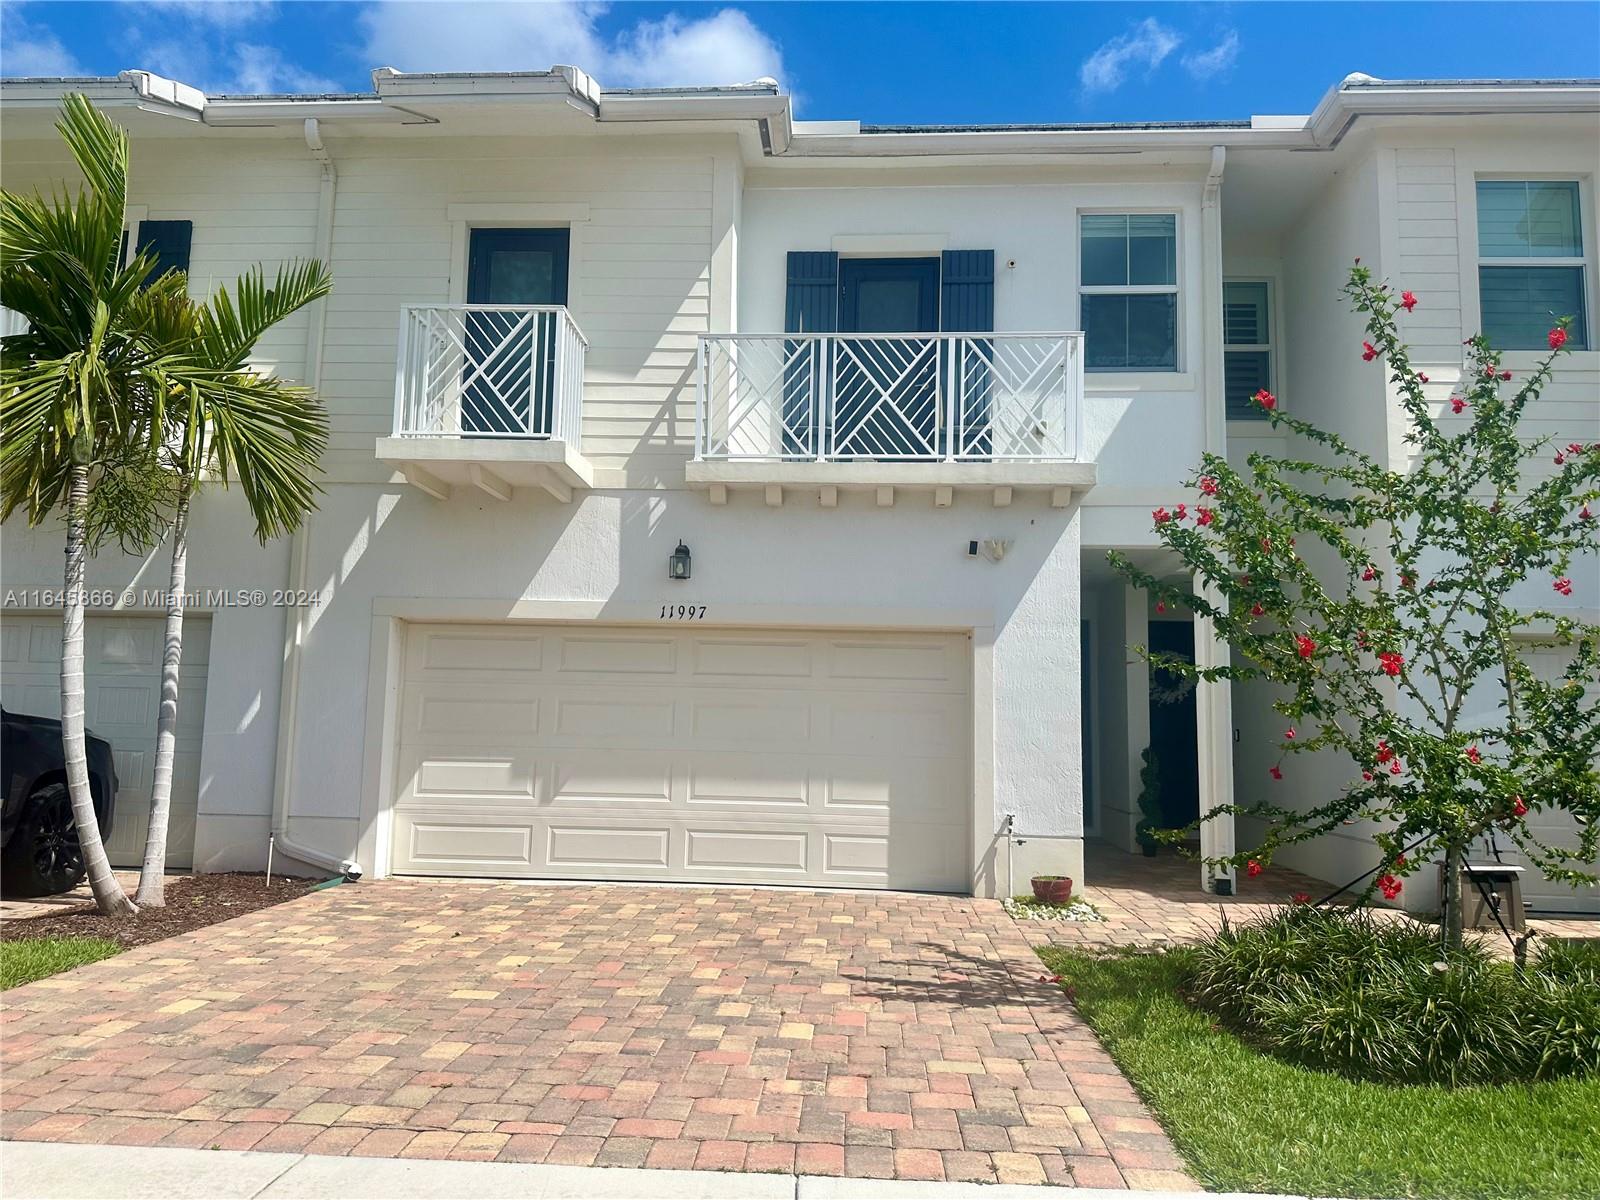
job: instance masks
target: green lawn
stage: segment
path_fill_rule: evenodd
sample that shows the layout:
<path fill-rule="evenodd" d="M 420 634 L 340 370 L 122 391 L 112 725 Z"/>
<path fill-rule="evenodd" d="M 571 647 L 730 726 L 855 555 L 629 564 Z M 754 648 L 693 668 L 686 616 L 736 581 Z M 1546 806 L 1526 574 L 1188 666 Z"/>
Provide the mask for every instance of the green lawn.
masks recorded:
<path fill-rule="evenodd" d="M 1195 1175 L 1208 1189 L 1357 1197 L 1540 1198 L 1600 1197 L 1600 1079 L 1461 1089 L 1362 1083 L 1294 1066 L 1256 1052 L 1177 999 L 1178 954 L 1097 956 L 1049 947 L 1039 953 L 1075 990 L 1080 1010 L 1167 1129 Z"/>
<path fill-rule="evenodd" d="M 47 938 L 0 942 L 0 990 L 4 990 L 114 955 L 123 948 L 110 939 L 85 937 Z"/>

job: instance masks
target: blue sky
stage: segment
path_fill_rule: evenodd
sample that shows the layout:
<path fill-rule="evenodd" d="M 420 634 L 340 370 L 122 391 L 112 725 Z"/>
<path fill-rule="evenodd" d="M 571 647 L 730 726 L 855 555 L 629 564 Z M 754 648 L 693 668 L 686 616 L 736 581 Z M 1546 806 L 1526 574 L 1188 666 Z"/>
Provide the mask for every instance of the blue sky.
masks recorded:
<path fill-rule="evenodd" d="M 1536 3 L 1056 3 L 624 3 L 592 5 L 560 0 L 446 4 L 417 0 L 119 0 L 76 3 L 4 0 L 0 5 L 0 73 L 17 74 L 111 74 L 130 67 L 144 67 L 215 92 L 366 90 L 372 67 L 388 64 L 404 70 L 541 69 L 558 62 L 579 64 L 609 86 L 722 83 L 775 74 L 796 96 L 799 117 L 897 123 L 1240 118 L 1255 113 L 1308 113 L 1325 90 L 1352 70 L 1385 77 L 1600 76 L 1600 2 Z"/>

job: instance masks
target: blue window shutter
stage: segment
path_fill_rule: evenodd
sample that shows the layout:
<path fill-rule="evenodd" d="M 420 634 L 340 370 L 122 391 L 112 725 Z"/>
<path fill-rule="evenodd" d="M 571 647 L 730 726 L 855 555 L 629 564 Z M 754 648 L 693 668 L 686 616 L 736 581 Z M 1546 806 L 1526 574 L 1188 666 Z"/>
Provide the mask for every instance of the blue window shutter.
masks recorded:
<path fill-rule="evenodd" d="M 994 330 L 994 250 L 959 250 L 943 252 L 941 267 L 941 329 L 947 332 L 986 332 Z"/>
<path fill-rule="evenodd" d="M 838 299 L 838 253 L 830 251 L 793 251 L 788 253 L 785 332 L 827 333 L 837 331 Z"/>
<path fill-rule="evenodd" d="M 138 248 L 140 253 L 154 253 L 156 264 L 148 279 L 153 281 L 174 270 L 188 274 L 193 223 L 186 220 L 146 220 L 139 223 Z"/>

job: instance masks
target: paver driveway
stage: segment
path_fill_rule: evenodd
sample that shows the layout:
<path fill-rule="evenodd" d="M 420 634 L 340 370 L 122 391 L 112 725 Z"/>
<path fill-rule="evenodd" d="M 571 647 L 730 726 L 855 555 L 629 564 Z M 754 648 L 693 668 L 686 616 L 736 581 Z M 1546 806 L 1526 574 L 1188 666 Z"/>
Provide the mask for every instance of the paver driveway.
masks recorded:
<path fill-rule="evenodd" d="M 904 894 L 388 881 L 332 889 L 6 993 L 1 1057 L 5 1136 L 36 1140 L 199 1146 L 380 1155 L 1147 1187 L 1191 1187 L 1161 1130 L 1041 968 L 1018 927 L 994 901 Z"/>

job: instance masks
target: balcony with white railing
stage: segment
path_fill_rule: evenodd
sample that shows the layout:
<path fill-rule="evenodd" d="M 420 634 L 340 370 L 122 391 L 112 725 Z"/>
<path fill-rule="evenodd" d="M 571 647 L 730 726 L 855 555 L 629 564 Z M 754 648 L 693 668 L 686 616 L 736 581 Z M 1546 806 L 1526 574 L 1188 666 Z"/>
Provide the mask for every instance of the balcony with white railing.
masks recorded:
<path fill-rule="evenodd" d="M 510 499 L 513 487 L 538 486 L 565 502 L 575 489 L 592 487 L 592 472 L 581 454 L 582 395 L 587 342 L 568 311 L 562 306 L 467 304 L 411 304 L 401 308 L 392 435 L 377 441 L 377 458 L 399 470 L 409 482 L 441 500 L 456 486 L 468 485 L 499 499 Z"/>
<path fill-rule="evenodd" d="M 1007 504 L 1016 489 L 1047 491 L 1059 507 L 1094 483 L 1094 467 L 1082 460 L 1083 364 L 1081 333 L 739 334 L 701 336 L 699 347 L 695 461 L 688 468 L 688 481 L 721 504 L 730 489 L 760 488 L 771 504 L 782 504 L 784 487 L 818 491 L 825 506 L 836 503 L 838 490 L 875 491 L 880 504 L 893 504 L 895 488 L 933 492 L 935 505 L 950 505 L 955 491 L 993 488 L 995 504 Z"/>

